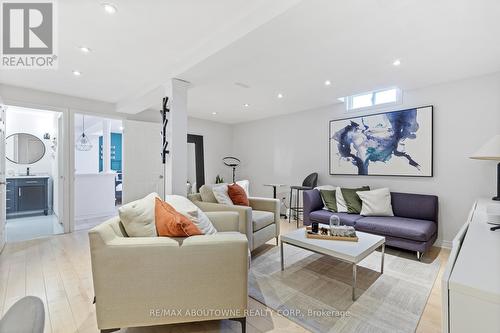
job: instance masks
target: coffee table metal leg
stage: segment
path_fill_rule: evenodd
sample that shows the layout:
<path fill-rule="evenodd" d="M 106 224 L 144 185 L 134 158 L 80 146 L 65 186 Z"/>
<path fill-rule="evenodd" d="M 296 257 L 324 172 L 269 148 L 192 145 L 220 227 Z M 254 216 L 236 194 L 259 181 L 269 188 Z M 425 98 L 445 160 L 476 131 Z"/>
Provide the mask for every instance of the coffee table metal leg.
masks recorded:
<path fill-rule="evenodd" d="M 357 276 L 356 278 L 357 272 L 357 266 L 354 262 L 353 267 L 353 272 L 352 289 L 352 300 L 355 301 L 356 299 L 355 294 L 356 286 L 356 282 Z"/>
<path fill-rule="evenodd" d="M 285 270 L 284 269 L 284 258 L 283 245 L 283 241 L 280 241 L 280 245 L 281 261 L 281 271 Z"/>
<path fill-rule="evenodd" d="M 385 244 L 382 244 L 381 253 L 381 274 L 383 274 L 384 270 L 384 264 L 385 248 Z"/>

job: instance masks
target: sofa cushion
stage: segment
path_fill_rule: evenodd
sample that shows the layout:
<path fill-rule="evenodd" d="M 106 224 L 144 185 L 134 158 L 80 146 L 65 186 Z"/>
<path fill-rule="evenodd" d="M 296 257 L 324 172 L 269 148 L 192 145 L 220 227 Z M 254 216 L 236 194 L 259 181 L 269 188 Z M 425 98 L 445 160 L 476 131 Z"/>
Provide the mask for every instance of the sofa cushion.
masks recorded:
<path fill-rule="evenodd" d="M 118 211 L 120 219 L 128 236 L 133 237 L 157 237 L 157 232 L 155 224 L 155 198 L 159 196 L 155 193 L 152 193 L 143 198 L 126 204 L 120 207 Z"/>
<path fill-rule="evenodd" d="M 401 238 L 417 241 L 428 241 L 436 233 L 437 227 L 435 223 L 431 221 L 399 217 L 364 217 L 356 221 L 356 229 L 360 231 Z"/>
<path fill-rule="evenodd" d="M 347 192 L 354 190 L 356 191 L 369 190 L 370 190 L 369 186 L 363 186 L 363 187 L 352 189 L 337 187 L 336 189 L 336 193 L 337 211 L 339 212 L 343 212 L 348 213 L 349 211 L 348 206 L 346 200 L 343 195 L 343 190 L 347 190 Z M 361 202 L 359 202 L 359 210 L 361 210 Z M 360 201 L 359 197 L 358 198 Z"/>
<path fill-rule="evenodd" d="M 166 195 L 164 201 L 172 206 L 179 212 L 189 217 L 192 222 L 200 229 L 202 233 L 206 235 L 211 234 L 215 234 L 217 231 L 208 217 L 208 216 L 191 201 L 183 196 L 175 195 Z"/>
<path fill-rule="evenodd" d="M 341 224 L 352 226 L 356 225 L 356 221 L 362 218 L 362 216 L 354 214 L 342 213 L 333 213 L 329 211 L 323 210 L 317 210 L 319 211 L 314 211 L 310 213 L 309 217 L 312 222 L 316 222 L 325 224 L 329 224 L 329 219 L 331 215 L 337 215 L 340 219 Z"/>
<path fill-rule="evenodd" d="M 417 219 L 423 220 L 438 221 L 438 197 L 433 195 L 428 195 L 404 193 L 391 192 L 392 206 L 395 217 L 396 216 Z"/>
<path fill-rule="evenodd" d="M 253 230 L 254 232 L 264 228 L 269 225 L 274 223 L 274 214 L 271 212 L 266 211 L 252 210 L 252 222 Z"/>
<path fill-rule="evenodd" d="M 334 190 L 322 190 L 324 189 L 320 190 L 320 194 L 324 205 L 326 209 L 332 212 L 337 212 L 336 193 L 335 195 L 336 191 Z"/>
<path fill-rule="evenodd" d="M 364 187 L 353 189 L 345 188 L 341 188 L 342 194 L 343 197 L 346 203 L 347 208 L 347 212 L 353 214 L 360 214 L 362 206 L 362 202 L 360 198 L 357 193 L 357 192 L 364 191 L 368 191 L 371 189 L 367 186 L 362 186 Z"/>
<path fill-rule="evenodd" d="M 249 191 L 249 180 L 239 180 L 241 181 L 236 181 L 236 184 L 242 187 L 244 190 L 248 198 L 250 196 Z"/>
<path fill-rule="evenodd" d="M 360 215 L 365 216 L 394 216 L 391 203 L 391 196 L 390 192 L 388 188 L 381 188 L 376 190 L 366 191 L 360 191 L 356 192 L 362 202 L 362 207 Z"/>
<path fill-rule="evenodd" d="M 220 184 L 212 187 L 213 193 L 218 203 L 226 205 L 233 205 L 233 203 L 231 199 L 228 194 L 228 185 L 226 184 Z"/>
<path fill-rule="evenodd" d="M 155 222 L 157 231 L 159 236 L 176 237 L 186 237 L 203 234 L 191 220 L 186 216 L 177 211 L 177 210 L 166 202 L 162 201 L 159 197 L 155 197 Z"/>
<path fill-rule="evenodd" d="M 213 184 L 206 184 L 202 186 L 201 186 L 199 190 L 201 197 L 203 202 L 218 203 L 217 198 L 216 200 L 212 187 L 215 185 Z"/>
<path fill-rule="evenodd" d="M 248 197 L 243 187 L 235 183 L 233 184 L 228 185 L 228 194 L 233 204 L 237 205 L 248 206 L 249 206 L 249 202 Z"/>

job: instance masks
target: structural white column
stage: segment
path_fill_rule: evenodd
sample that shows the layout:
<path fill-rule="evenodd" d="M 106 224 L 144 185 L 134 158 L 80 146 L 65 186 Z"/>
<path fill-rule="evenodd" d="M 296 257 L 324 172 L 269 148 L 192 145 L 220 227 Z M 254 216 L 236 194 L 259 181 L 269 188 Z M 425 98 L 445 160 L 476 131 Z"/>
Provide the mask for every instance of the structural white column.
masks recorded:
<path fill-rule="evenodd" d="M 111 171 L 111 124 L 110 120 L 103 120 L 102 124 L 103 130 L 103 173 L 107 173 Z"/>
<path fill-rule="evenodd" d="M 166 194 L 173 194 L 187 196 L 187 104 L 187 91 L 189 83 L 185 81 L 174 78 L 171 82 L 171 92 L 166 94 L 169 96 L 170 106 L 169 121 L 167 127 L 167 139 L 169 143 L 168 148 L 170 153 L 167 157 L 166 165 L 165 190 Z"/>

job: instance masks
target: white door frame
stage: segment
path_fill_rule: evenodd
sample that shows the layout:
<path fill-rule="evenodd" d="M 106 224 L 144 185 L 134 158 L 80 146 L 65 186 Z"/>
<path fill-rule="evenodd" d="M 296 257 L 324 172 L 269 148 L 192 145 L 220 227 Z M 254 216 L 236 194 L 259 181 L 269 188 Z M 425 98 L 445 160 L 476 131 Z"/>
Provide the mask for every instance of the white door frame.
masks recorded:
<path fill-rule="evenodd" d="M 6 243 L 6 210 L 7 202 L 6 193 L 7 189 L 6 174 L 6 160 L 5 155 L 6 148 L 5 141 L 6 137 L 5 132 L 5 108 L 0 97 L 0 116 L 1 138 L 0 142 L 3 146 L 0 150 L 1 151 L 0 158 L 1 158 L 0 165 L 0 189 L 1 187 L 0 196 L 0 200 L 2 201 L 0 204 L 0 253 L 1 253 Z"/>
<path fill-rule="evenodd" d="M 85 115 L 94 116 L 107 119 L 111 119 L 120 120 L 123 122 L 126 118 L 119 115 L 107 114 L 76 109 L 69 109 L 69 117 L 67 117 L 69 121 L 68 128 L 69 126 L 69 134 L 68 139 L 70 149 L 69 154 L 69 170 L 71 170 L 70 176 L 68 177 L 69 181 L 69 194 L 67 197 L 70 215 L 69 216 L 69 230 L 66 232 L 73 232 L 75 227 L 75 204 L 74 200 L 75 196 L 75 146 L 75 115 L 78 114 Z"/>
<path fill-rule="evenodd" d="M 66 108 L 40 104 L 23 102 L 17 100 L 8 99 L 4 100 L 4 106 L 14 106 L 33 109 L 60 112 L 63 118 L 63 138 L 58 138 L 58 144 L 63 145 L 63 169 L 64 171 L 62 175 L 63 179 L 63 197 L 64 197 L 62 210 L 63 220 L 63 227 L 65 234 L 71 231 L 70 221 L 67 217 L 71 217 L 71 212 L 69 204 L 69 196 L 70 192 L 69 171 L 70 162 L 67 157 L 70 150 L 71 143 L 68 136 L 69 130 L 69 123 L 70 109 Z"/>

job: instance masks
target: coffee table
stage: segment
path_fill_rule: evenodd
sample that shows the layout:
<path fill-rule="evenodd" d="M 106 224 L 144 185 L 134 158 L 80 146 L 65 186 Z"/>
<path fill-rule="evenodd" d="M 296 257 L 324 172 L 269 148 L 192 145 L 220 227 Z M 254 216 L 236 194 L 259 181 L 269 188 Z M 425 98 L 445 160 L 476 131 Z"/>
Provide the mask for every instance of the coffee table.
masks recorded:
<path fill-rule="evenodd" d="M 301 228 L 280 237 L 281 241 L 280 245 L 281 249 L 281 270 L 284 271 L 284 251 L 283 244 L 287 244 L 317 253 L 330 256 L 345 262 L 352 264 L 353 275 L 352 278 L 352 300 L 355 301 L 356 278 L 357 270 L 357 264 L 380 247 L 382 252 L 381 261 L 381 273 L 383 275 L 385 247 L 385 237 L 356 231 L 358 242 L 307 238 L 305 228 Z"/>

